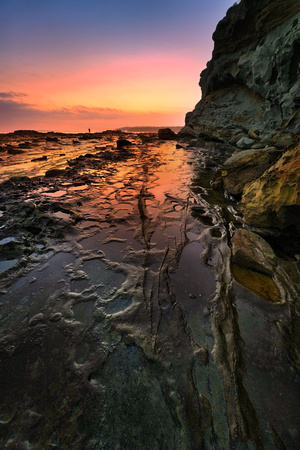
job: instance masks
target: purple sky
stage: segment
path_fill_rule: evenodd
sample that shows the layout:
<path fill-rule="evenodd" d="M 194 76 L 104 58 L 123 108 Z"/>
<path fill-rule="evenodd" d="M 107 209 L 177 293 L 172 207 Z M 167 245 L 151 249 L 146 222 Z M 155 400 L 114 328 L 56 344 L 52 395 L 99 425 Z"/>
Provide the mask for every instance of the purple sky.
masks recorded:
<path fill-rule="evenodd" d="M 223 18 L 227 10 L 234 2 L 230 0 L 188 0 L 184 2 L 176 0 L 126 0 L 11 0 L 0 4 L 0 53 L 1 61 L 0 84 L 0 132 L 7 132 L 16 129 L 29 129 L 63 131 L 81 131 L 91 128 L 95 131 L 133 125 L 183 125 L 185 115 L 200 100 L 199 75 L 211 57 L 213 45 L 211 36 L 219 20 Z"/>

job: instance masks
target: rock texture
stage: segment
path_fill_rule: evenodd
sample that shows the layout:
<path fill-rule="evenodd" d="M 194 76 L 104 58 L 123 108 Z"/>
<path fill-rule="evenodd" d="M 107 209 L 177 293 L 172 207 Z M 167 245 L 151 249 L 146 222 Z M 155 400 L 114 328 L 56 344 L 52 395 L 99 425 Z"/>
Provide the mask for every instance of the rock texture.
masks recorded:
<path fill-rule="evenodd" d="M 227 192 L 234 195 L 238 195 L 242 194 L 244 187 L 250 182 L 258 178 L 269 168 L 272 163 L 282 155 L 275 147 L 271 147 L 266 150 L 247 150 L 236 153 L 225 162 L 224 168 L 222 171 L 222 176 L 223 186 Z"/>
<path fill-rule="evenodd" d="M 245 222 L 251 225 L 263 227 L 269 227 L 281 229 L 288 228 L 293 228 L 300 232 L 300 224 L 299 220 L 300 212 L 300 145 L 294 149 L 285 152 L 279 160 L 272 166 L 259 178 L 246 185 L 243 192 L 242 201 L 242 208 Z"/>
<path fill-rule="evenodd" d="M 245 223 L 252 226 L 282 230 L 292 227 L 299 232 L 300 196 L 300 158 L 299 154 L 300 110 L 300 4 L 294 0 L 286 0 L 284 3 L 278 0 L 242 0 L 227 11 L 226 17 L 218 24 L 213 37 L 215 43 L 211 61 L 208 62 L 207 67 L 201 74 L 200 84 L 202 91 L 202 98 L 193 111 L 186 115 L 186 125 L 180 132 L 180 136 L 190 136 L 198 141 L 202 138 L 218 143 L 224 142 L 235 148 L 236 152 L 229 158 L 216 176 L 213 184 L 214 188 L 222 188 L 230 194 L 241 198 L 240 208 Z"/>
<path fill-rule="evenodd" d="M 251 269 L 268 275 L 271 275 L 276 267 L 277 259 L 270 245 L 260 236 L 246 229 L 237 229 L 234 234 L 231 241 L 232 243 L 232 252 L 233 262 L 245 268 Z"/>
<path fill-rule="evenodd" d="M 169 128 L 163 128 L 158 130 L 158 136 L 160 139 L 167 140 L 171 140 L 176 139 L 176 135 L 174 131 Z"/>
<path fill-rule="evenodd" d="M 271 0 L 243 0 L 228 10 L 226 17 L 219 23 L 213 36 L 215 42 L 212 60 L 208 62 L 207 67 L 201 74 L 200 84 L 202 91 L 202 99 L 196 106 L 194 111 L 187 114 L 186 125 L 180 133 L 195 136 L 208 136 L 229 142 L 234 134 L 255 129 L 258 135 L 273 136 L 277 130 L 283 133 L 299 133 L 300 79 L 299 73 L 300 50 L 300 6 L 296 0 L 287 0 L 283 2 Z"/>

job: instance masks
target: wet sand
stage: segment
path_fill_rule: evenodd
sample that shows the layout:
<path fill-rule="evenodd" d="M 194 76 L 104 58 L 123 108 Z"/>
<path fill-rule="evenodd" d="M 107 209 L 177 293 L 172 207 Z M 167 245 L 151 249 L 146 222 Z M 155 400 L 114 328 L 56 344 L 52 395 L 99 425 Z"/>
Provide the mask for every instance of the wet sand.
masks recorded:
<path fill-rule="evenodd" d="M 236 282 L 232 276 L 230 238 L 232 228 L 242 226 L 233 203 L 212 190 L 209 183 L 221 157 L 220 153 L 158 140 L 153 136 L 126 135 L 133 145 L 123 148 L 116 148 L 117 134 L 86 137 L 74 144 L 74 136 L 58 138 L 58 142 L 39 140 L 36 151 L 32 139 L 27 150 L 27 165 L 20 167 L 25 154 L 11 155 L 16 160 L 2 166 L 1 205 L 0 225 L 3 236 L 0 243 L 1 325 L 0 443 L 5 448 L 113 449 L 284 448 L 296 448 L 299 441 L 299 382 L 296 355 L 297 342 L 293 333 L 295 304 L 299 289 L 295 283 L 299 274 L 299 264 L 293 261 L 282 261 L 282 294 L 286 301 L 279 305 L 270 304 Z M 30 161 L 41 156 L 41 147 L 52 145 L 45 161 Z M 43 177 L 50 168 L 64 171 L 53 177 Z M 10 145 L 18 146 L 23 136 Z"/>

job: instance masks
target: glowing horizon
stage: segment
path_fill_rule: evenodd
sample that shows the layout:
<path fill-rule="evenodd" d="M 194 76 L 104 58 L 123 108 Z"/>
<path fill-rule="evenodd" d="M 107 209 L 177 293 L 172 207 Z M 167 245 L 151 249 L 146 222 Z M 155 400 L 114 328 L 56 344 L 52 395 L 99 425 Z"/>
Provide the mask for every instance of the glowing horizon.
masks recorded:
<path fill-rule="evenodd" d="M 89 128 L 96 130 L 113 129 L 128 126 L 183 126 L 186 113 L 191 110 L 200 99 L 199 74 L 210 58 L 213 44 L 210 36 L 216 25 L 214 18 L 218 13 L 210 11 L 201 1 L 190 0 L 186 9 L 178 1 L 168 2 L 173 7 L 167 12 L 170 16 L 166 23 L 158 13 L 160 5 L 146 6 L 134 0 L 123 10 L 119 0 L 113 0 L 113 4 L 100 6 L 92 0 L 85 2 L 78 0 L 76 4 L 65 1 L 63 5 L 57 0 L 37 8 L 34 3 L 23 0 L 14 0 L 8 5 L 0 5 L 2 40 L 6 45 L 0 44 L 3 64 L 0 76 L 0 132 L 8 132 L 17 129 L 28 129 L 62 131 L 85 131 Z M 211 25 L 203 22 L 205 33 L 201 39 L 196 26 L 198 20 L 193 13 L 202 9 L 211 20 Z M 224 5 L 217 10 L 222 17 L 233 1 L 224 0 Z M 123 17 L 114 15 L 116 5 L 122 9 Z M 102 24 L 97 24 L 97 15 L 102 19 Z M 174 29 L 174 25 L 181 24 L 183 28 Z M 74 6 L 72 10 L 67 9 L 69 3 Z M 144 16 L 147 8 L 148 16 Z"/>

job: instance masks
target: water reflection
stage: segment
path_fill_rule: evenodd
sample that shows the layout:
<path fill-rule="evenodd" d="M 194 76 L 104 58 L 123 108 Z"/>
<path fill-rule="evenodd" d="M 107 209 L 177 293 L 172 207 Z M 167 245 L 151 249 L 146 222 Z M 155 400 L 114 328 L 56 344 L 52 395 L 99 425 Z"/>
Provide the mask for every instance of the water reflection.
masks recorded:
<path fill-rule="evenodd" d="M 0 242 L 0 247 L 18 245 L 19 259 L 6 256 L 0 263 L 1 279 L 1 325 L 0 350 L 6 363 L 1 366 L 0 417 L 8 417 L 1 445 L 9 441 L 12 448 L 175 448 L 273 448 L 272 429 L 294 449 L 298 438 L 296 434 L 299 409 L 294 392 L 299 392 L 299 381 L 294 370 L 293 353 L 289 338 L 290 314 L 289 306 L 269 305 L 233 280 L 228 233 L 235 223 L 235 216 L 230 214 L 230 227 L 222 215 L 229 205 L 210 189 L 209 171 L 204 169 L 203 154 L 194 149 L 177 149 L 174 142 L 144 144 L 138 136 L 132 137 L 136 144 L 128 150 L 117 151 L 114 136 L 112 140 L 103 137 L 97 141 L 72 142 L 72 137 L 37 143 L 26 150 L 30 155 L 53 152 L 39 167 L 23 160 L 24 155 L 17 155 L 11 171 L 35 176 L 53 168 L 69 167 L 69 176 L 46 178 L 11 191 L 4 213 L 3 229 L 6 234 Z M 28 420 L 34 413 L 40 416 L 31 433 Z M 20 212 L 22 220 L 11 233 L 9 228 Z M 273 379 L 275 384 L 268 403 L 268 385 Z M 275 392 L 281 392 L 285 399 L 277 398 Z M 75 160 L 77 155 L 87 153 L 86 157 Z M 7 161 L 1 177 L 9 170 Z M 15 403 L 21 406 L 12 415 Z M 286 420 L 278 418 L 278 410 Z M 285 379 L 289 388 L 282 388 Z"/>

